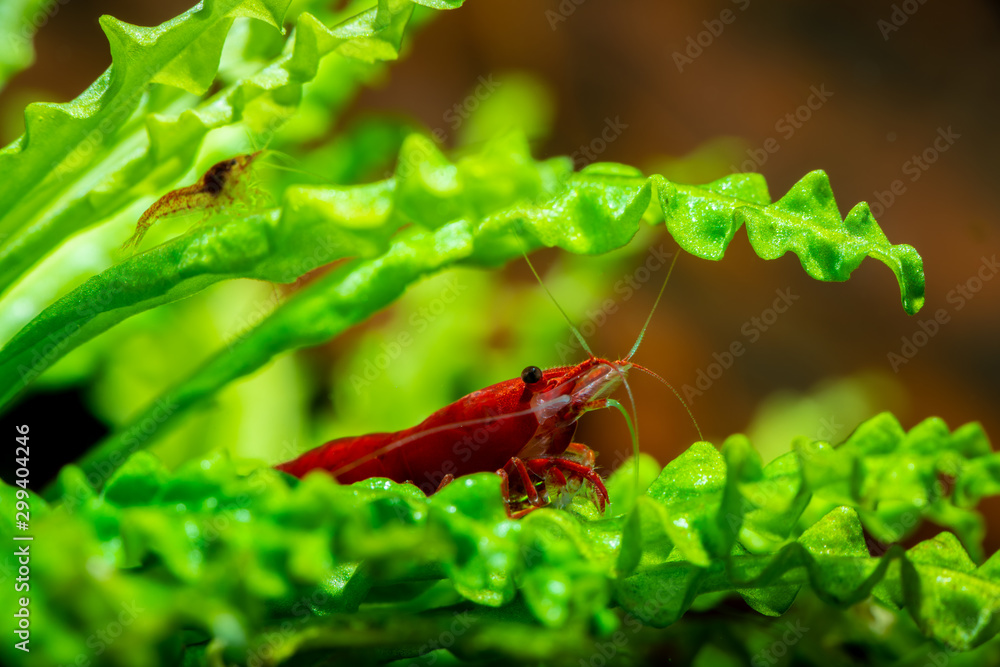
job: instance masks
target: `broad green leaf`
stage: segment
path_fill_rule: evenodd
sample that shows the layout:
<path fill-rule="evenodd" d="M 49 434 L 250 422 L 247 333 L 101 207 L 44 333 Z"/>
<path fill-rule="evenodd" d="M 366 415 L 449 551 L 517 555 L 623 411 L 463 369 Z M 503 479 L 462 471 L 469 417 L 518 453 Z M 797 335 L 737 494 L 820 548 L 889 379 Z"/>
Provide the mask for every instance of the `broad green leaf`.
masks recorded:
<path fill-rule="evenodd" d="M 723 546 L 716 522 L 719 513 L 726 480 L 724 460 L 710 443 L 696 443 L 692 448 L 667 465 L 646 493 L 666 510 L 663 526 L 663 530 L 686 561 L 705 567 L 710 563 L 713 555 L 720 553 Z"/>
<path fill-rule="evenodd" d="M 981 547 L 984 531 L 981 517 L 968 509 L 986 494 L 992 494 L 1000 478 L 996 455 L 989 452 L 989 443 L 979 424 L 968 424 L 951 434 L 943 420 L 931 417 L 905 433 L 893 415 L 883 413 L 860 425 L 844 443 L 835 449 L 824 443 L 800 443 L 798 451 L 805 475 L 814 494 L 809 512 L 822 513 L 837 505 L 847 504 L 857 507 L 866 526 L 882 551 L 913 533 L 922 516 L 940 525 L 953 529 L 977 561 L 983 558 Z"/>

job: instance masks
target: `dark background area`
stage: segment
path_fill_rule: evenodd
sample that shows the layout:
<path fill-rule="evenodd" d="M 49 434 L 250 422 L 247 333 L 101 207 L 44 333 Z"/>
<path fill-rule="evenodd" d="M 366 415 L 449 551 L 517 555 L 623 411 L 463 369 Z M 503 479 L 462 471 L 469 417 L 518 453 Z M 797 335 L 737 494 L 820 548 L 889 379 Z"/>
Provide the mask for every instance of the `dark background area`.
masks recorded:
<path fill-rule="evenodd" d="M 637 360 L 682 387 L 736 341 L 745 341 L 740 328 L 773 304 L 776 290 L 789 290 L 800 298 L 691 406 L 703 429 L 714 441 L 746 428 L 762 397 L 780 388 L 805 392 L 824 379 L 864 373 L 885 375 L 897 388 L 875 399 L 878 409 L 893 409 L 907 429 L 927 416 L 942 416 L 952 428 L 977 419 L 996 440 L 999 436 L 1000 280 L 985 263 L 1000 251 L 997 217 L 1000 135 L 996 129 L 1000 91 L 1000 12 L 997 4 L 979 1 L 935 2 L 654 2 L 470 0 L 464 8 L 445 13 L 410 41 L 410 51 L 379 88 L 364 90 L 345 121 L 373 110 L 405 110 L 430 128 L 445 126 L 443 114 L 472 90 L 481 75 L 527 69 L 544 79 L 556 93 L 557 115 L 552 136 L 537 148 L 538 157 L 571 154 L 600 135 L 609 117 L 628 125 L 599 158 L 650 168 L 659 157 L 682 155 L 721 135 L 740 139 L 727 149 L 737 170 L 753 155 L 776 200 L 807 172 L 820 167 L 828 173 L 843 215 L 859 200 L 882 204 L 878 220 L 891 242 L 912 244 L 924 258 L 928 297 L 923 310 L 912 318 L 901 309 L 896 281 L 886 267 L 869 258 L 846 283 L 820 283 L 807 277 L 792 254 L 768 263 L 757 258 L 741 230 L 720 263 L 683 256 Z M 29 100 L 72 100 L 108 66 L 111 57 L 96 19 L 104 12 L 133 23 L 153 26 L 189 7 L 187 2 L 134 3 L 75 0 L 61 6 L 36 37 L 37 61 L 0 94 L 0 125 L 10 129 Z M 84 447 L 99 437 L 101 425 L 89 423 L 76 393 L 30 399 L 18 408 L 44 441 L 65 443 L 50 458 L 53 469 L 75 458 L 73 439 Z M 691 427 L 681 408 L 654 383 L 636 380 L 644 431 L 665 435 L 650 444 L 652 453 L 664 461 L 691 443 Z M 594 351 L 612 357 L 628 350 L 657 292 L 646 288 L 594 336 Z M 949 318 L 896 373 L 889 360 L 941 308 Z M 593 445 L 610 436 L 620 441 L 620 416 L 588 415 L 581 427 L 581 440 Z M 780 121 L 807 102 L 817 88 L 832 94 L 788 135 Z M 914 171 L 911 162 L 949 131 L 958 137 L 925 168 Z M 986 279 L 959 310 L 955 293 L 962 284 L 974 289 L 979 271 Z M 511 267 L 511 279 L 530 279 L 523 267 Z M 678 71 L 675 53 L 695 56 Z M 850 433 L 851 423 L 829 437 L 836 442 Z M 66 428 L 79 430 L 79 440 L 58 435 Z M 986 508 L 995 526 L 1000 506 Z"/>

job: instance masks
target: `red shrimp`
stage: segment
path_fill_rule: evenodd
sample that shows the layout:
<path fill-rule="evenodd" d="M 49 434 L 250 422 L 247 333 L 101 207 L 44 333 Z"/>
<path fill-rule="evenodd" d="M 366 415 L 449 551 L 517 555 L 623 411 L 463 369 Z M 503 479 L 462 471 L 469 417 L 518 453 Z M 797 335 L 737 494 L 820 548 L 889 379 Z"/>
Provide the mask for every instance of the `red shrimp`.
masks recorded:
<path fill-rule="evenodd" d="M 391 433 L 378 433 L 335 439 L 275 467 L 298 478 L 318 469 L 332 473 L 339 482 L 346 484 L 375 477 L 413 483 L 429 495 L 460 475 L 495 470 L 502 480 L 502 492 L 510 517 L 517 517 L 551 503 L 550 492 L 556 492 L 559 504 L 566 503 L 584 482 L 592 485 L 595 503 L 602 514 L 609 499 L 605 485 L 594 467 L 595 455 L 588 447 L 572 441 L 580 417 L 587 411 L 608 407 L 620 409 L 628 421 L 628 412 L 609 396 L 623 383 L 629 392 L 625 374 L 634 367 L 671 386 L 651 370 L 630 361 L 643 337 L 641 332 L 628 356 L 615 362 L 594 356 L 576 329 L 572 328 L 591 357 L 577 365 L 542 370 L 535 366 L 527 366 L 519 376 L 476 391 L 437 411 L 415 427 Z M 636 434 L 629 419 L 634 448 L 638 454 Z M 518 493 L 512 497 L 512 486 Z"/>

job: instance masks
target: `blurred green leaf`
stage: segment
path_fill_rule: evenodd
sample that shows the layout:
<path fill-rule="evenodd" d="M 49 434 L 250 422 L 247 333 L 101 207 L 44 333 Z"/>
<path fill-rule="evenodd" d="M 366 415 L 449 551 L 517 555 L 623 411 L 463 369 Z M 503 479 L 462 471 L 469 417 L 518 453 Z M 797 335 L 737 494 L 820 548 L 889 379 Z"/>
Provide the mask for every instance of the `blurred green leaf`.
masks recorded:
<path fill-rule="evenodd" d="M 55 0 L 11 0 L 0 4 L 0 91 L 13 76 L 30 65 L 34 61 L 33 38 L 38 29 L 49 21 L 49 17 L 59 9 Z"/>

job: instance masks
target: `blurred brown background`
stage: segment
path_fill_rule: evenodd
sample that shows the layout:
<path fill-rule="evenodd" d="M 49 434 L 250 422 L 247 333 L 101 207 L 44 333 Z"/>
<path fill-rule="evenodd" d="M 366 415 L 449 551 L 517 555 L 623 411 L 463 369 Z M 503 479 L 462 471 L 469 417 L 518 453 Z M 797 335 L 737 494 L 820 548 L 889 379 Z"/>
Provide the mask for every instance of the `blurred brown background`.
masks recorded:
<path fill-rule="evenodd" d="M 443 115 L 474 88 L 478 77 L 511 70 L 530 70 L 549 83 L 557 95 L 557 118 L 551 138 L 537 148 L 539 157 L 572 153 L 601 134 L 609 117 L 628 125 L 599 158 L 650 168 L 665 156 L 680 156 L 721 135 L 740 139 L 724 145 L 724 171 L 752 169 L 766 175 L 774 200 L 811 169 L 827 170 L 843 215 L 858 201 L 870 201 L 889 240 L 914 245 L 926 260 L 927 300 L 922 312 L 911 318 L 902 311 L 895 279 L 885 266 L 869 258 L 847 283 L 819 283 L 808 278 L 793 255 L 767 263 L 755 257 L 742 230 L 720 263 L 683 257 L 637 359 L 680 387 L 694 382 L 735 340 L 747 349 L 691 406 L 704 431 L 713 441 L 748 428 L 761 400 L 776 390 L 809 392 L 823 380 L 859 375 L 873 378 L 870 409 L 892 409 L 908 428 L 927 416 L 940 415 L 953 427 L 977 419 L 1000 442 L 999 269 L 988 262 L 1000 252 L 997 214 L 1000 138 L 996 128 L 1000 98 L 1000 12 L 996 4 L 978 1 L 804 3 L 748 0 L 714 2 L 469 0 L 464 8 L 445 13 L 412 40 L 410 54 L 393 68 L 383 87 L 363 92 L 351 114 L 404 109 L 431 128 L 445 126 Z M 69 100 L 84 89 L 111 61 L 96 18 L 104 12 L 144 26 L 159 23 L 189 6 L 182 2 L 138 3 L 73 0 L 60 8 L 37 36 L 37 61 L 0 96 L 0 111 L 7 122 L 31 99 Z M 644 432 L 668 434 L 650 448 L 663 461 L 691 442 L 691 427 L 681 407 L 651 381 L 636 380 Z M 655 297 L 655 289 L 644 289 L 591 342 L 598 354 L 621 355 L 628 349 Z M 776 290 L 788 290 L 800 298 L 752 343 L 741 329 L 773 304 Z M 894 373 L 889 360 L 941 308 L 949 319 Z M 580 437 L 590 444 L 621 436 L 620 416 L 601 414 L 585 418 Z M 810 435 L 841 441 L 856 423 L 851 415 L 828 414 Z M 924 152 L 928 163 L 925 170 L 912 160 Z M 512 268 L 511 277 L 523 279 L 523 269 Z M 799 110 L 800 121 L 782 120 Z"/>

